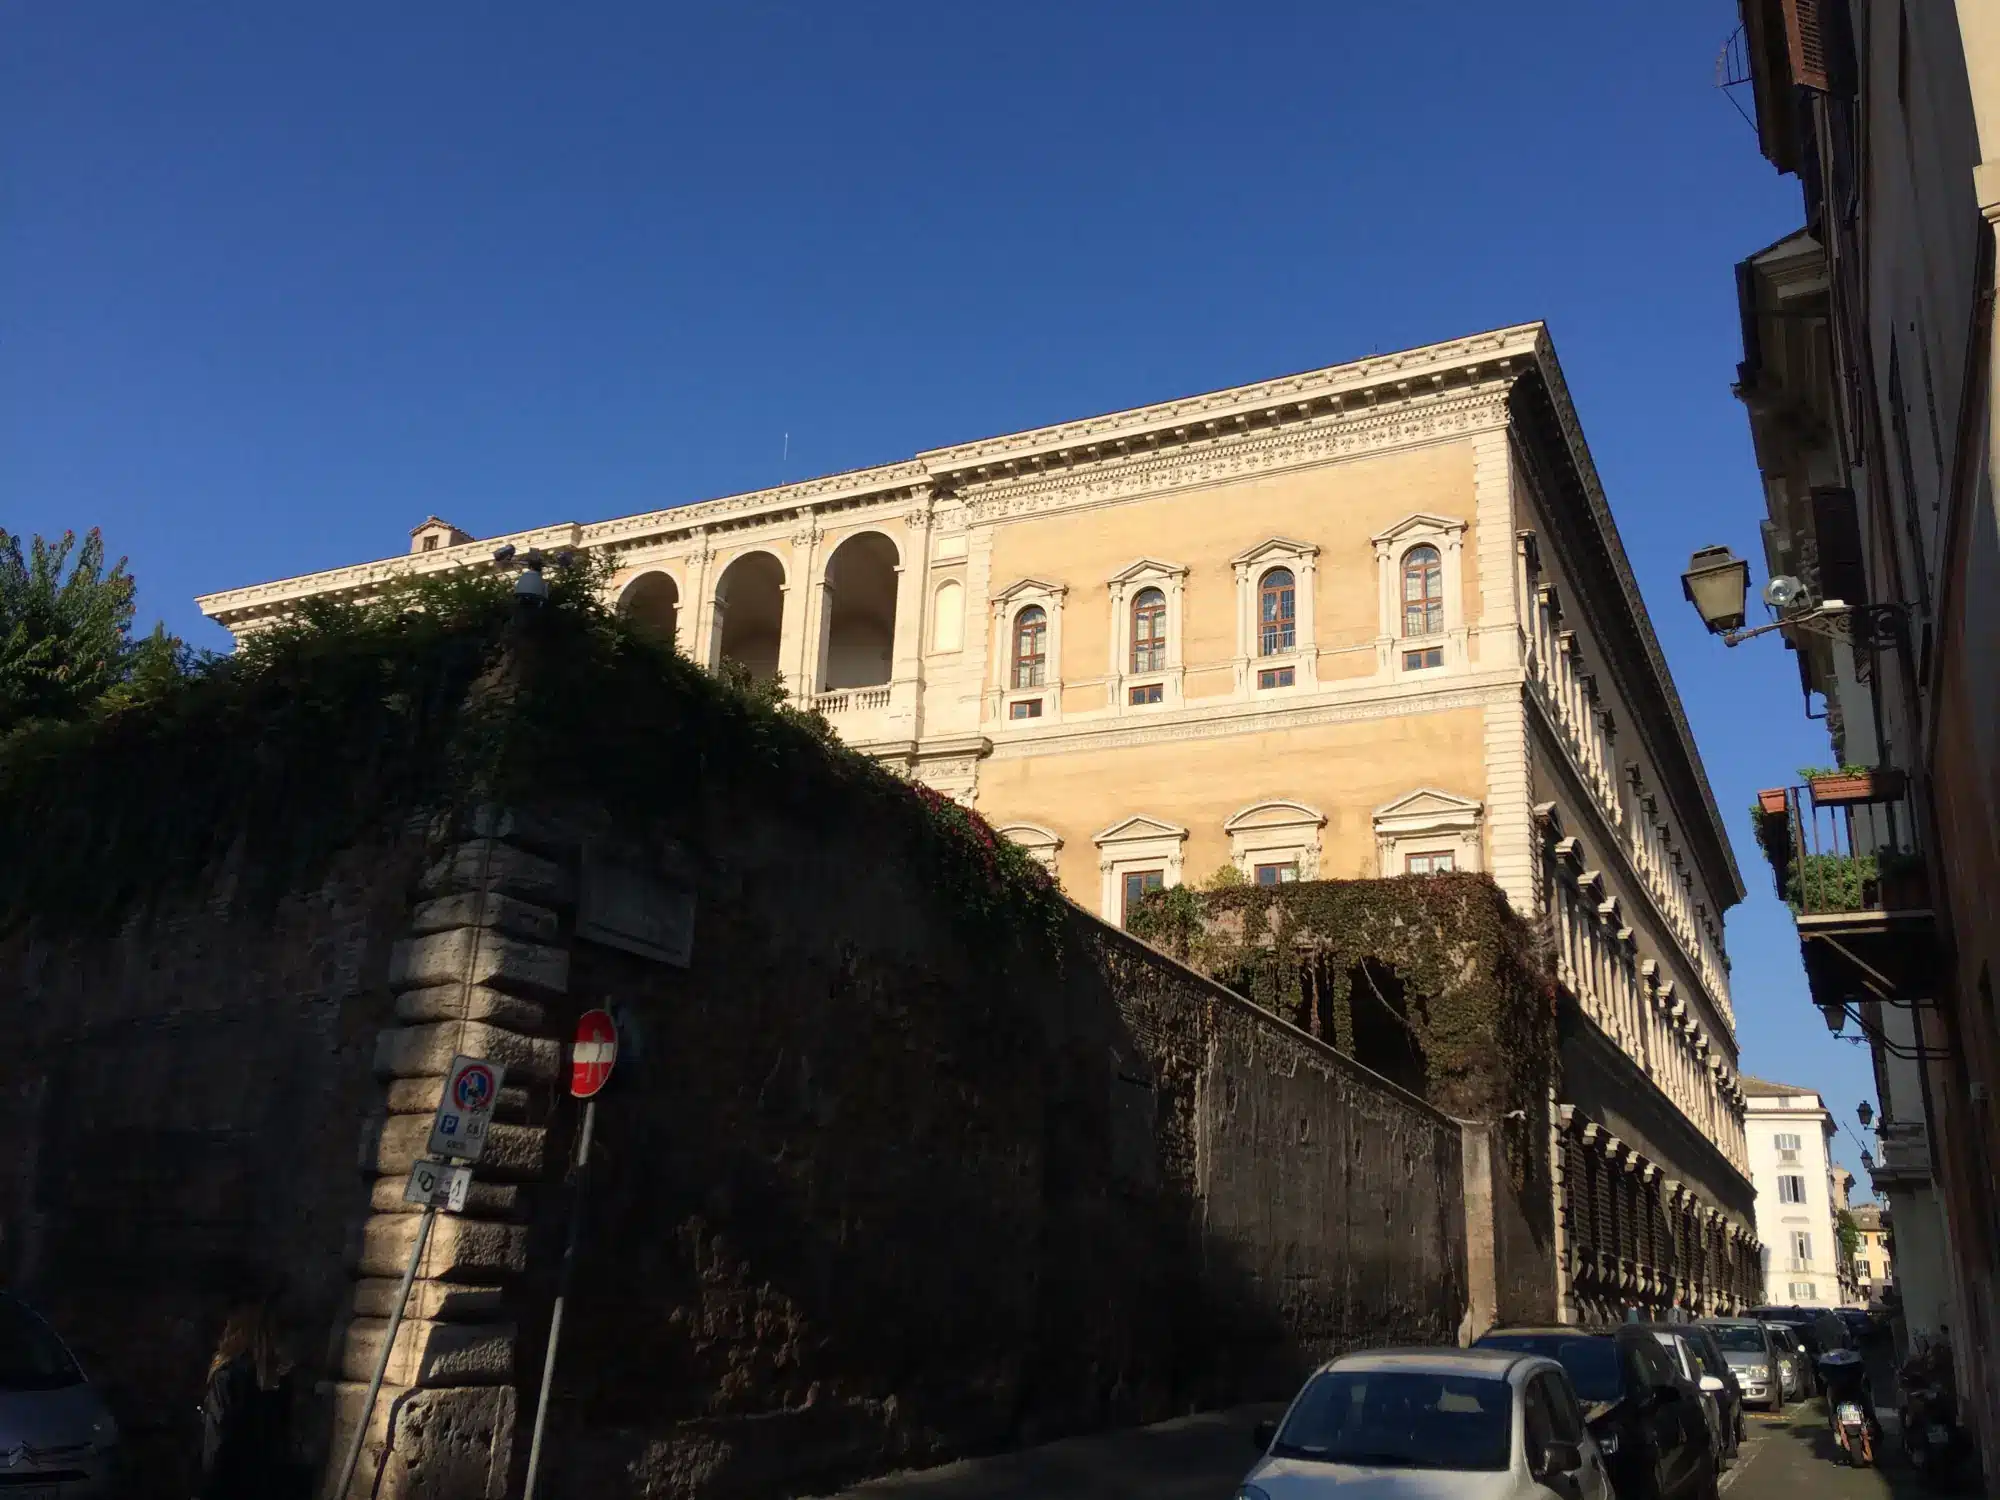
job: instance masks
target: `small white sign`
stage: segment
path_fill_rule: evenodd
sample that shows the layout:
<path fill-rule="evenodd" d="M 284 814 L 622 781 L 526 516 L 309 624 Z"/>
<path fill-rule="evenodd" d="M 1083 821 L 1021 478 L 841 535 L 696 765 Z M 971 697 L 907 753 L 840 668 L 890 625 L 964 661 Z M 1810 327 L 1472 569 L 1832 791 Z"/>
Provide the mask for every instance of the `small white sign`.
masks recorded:
<path fill-rule="evenodd" d="M 504 1071 L 501 1065 L 461 1055 L 454 1057 L 434 1120 L 427 1149 L 429 1156 L 475 1161 L 483 1154 Z"/>
<path fill-rule="evenodd" d="M 405 1201 L 409 1203 L 441 1207 L 453 1214 L 464 1211 L 473 1174 L 470 1166 L 421 1159 L 414 1166 L 406 1186 Z"/>

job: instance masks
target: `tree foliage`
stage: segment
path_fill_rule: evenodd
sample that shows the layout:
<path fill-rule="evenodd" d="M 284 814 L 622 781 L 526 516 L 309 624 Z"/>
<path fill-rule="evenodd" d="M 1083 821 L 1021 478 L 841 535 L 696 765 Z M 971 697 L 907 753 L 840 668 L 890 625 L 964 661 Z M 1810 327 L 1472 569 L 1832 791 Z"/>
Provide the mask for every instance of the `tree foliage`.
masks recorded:
<path fill-rule="evenodd" d="M 84 716 L 109 698 L 113 703 L 127 699 L 136 678 L 154 685 L 187 669 L 187 648 L 160 629 L 135 642 L 132 638 L 136 586 L 123 557 L 107 568 L 102 534 L 94 527 L 79 538 L 72 530 L 53 542 L 36 535 L 24 550 L 22 537 L 0 529 L 0 736 L 34 721 L 68 721 Z"/>

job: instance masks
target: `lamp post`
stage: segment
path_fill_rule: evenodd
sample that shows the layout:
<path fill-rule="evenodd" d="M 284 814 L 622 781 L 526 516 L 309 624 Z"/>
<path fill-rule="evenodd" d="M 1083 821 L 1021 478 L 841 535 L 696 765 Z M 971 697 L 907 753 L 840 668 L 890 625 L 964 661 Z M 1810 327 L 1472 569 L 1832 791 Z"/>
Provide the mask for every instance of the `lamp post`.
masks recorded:
<path fill-rule="evenodd" d="M 1874 1116 L 1874 1111 L 1872 1106 L 1865 1098 L 1857 1107 L 1857 1117 L 1864 1128 L 1870 1128 Z"/>
<path fill-rule="evenodd" d="M 1789 628 L 1825 636 L 1861 650 L 1876 650 L 1900 645 L 1906 610 L 1902 604 L 1852 605 L 1840 600 L 1810 602 L 1803 582 L 1783 574 L 1770 578 L 1763 592 L 1764 602 L 1780 615 L 1769 624 L 1744 629 L 1749 581 L 1749 565 L 1724 545 L 1696 550 L 1682 576 L 1684 596 L 1692 603 L 1707 629 L 1732 647 L 1759 636 Z"/>

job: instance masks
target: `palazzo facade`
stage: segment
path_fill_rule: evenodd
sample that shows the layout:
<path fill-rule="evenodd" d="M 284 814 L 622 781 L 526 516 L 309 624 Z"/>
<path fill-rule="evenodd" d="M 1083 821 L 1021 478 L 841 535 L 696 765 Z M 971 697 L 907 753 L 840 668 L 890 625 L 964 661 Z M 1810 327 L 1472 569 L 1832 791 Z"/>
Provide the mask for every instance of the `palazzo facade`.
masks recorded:
<path fill-rule="evenodd" d="M 1209 878 L 1225 865 L 1259 883 L 1487 870 L 1522 916 L 1543 929 L 1569 1004 L 1564 1097 L 1550 1101 L 1551 1154 L 1569 1176 L 1614 1172 L 1702 1244 L 1702 1265 L 1755 1263 L 1754 1212 L 1722 920 L 1743 884 L 1543 325 L 1531 324 L 1108 415 L 931 450 L 896 463 L 638 515 L 478 540 L 434 517 L 416 529 L 408 555 L 203 597 L 201 608 L 240 636 L 316 595 L 364 596 L 414 572 L 489 566 L 499 544 L 607 555 L 619 607 L 697 661 L 778 675 L 856 747 L 970 804 L 1049 866 L 1072 898 L 1115 924 L 1143 890 Z M 1598 1232 L 1573 1183 L 1559 1187 L 1562 1294 L 1571 1317 L 1620 1304 L 1734 1306 L 1733 1271 L 1690 1277 L 1655 1237 Z"/>

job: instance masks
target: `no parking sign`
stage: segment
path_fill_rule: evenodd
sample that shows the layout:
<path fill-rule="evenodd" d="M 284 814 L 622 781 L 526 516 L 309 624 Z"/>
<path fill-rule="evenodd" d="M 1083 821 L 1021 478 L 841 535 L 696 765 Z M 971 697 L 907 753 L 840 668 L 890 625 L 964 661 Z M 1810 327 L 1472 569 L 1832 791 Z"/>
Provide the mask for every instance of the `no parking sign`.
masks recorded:
<path fill-rule="evenodd" d="M 505 1071 L 501 1065 L 461 1055 L 453 1058 L 433 1124 L 428 1149 L 429 1155 L 453 1158 L 469 1162 L 478 1160 L 485 1148 L 492 1115 Z"/>

